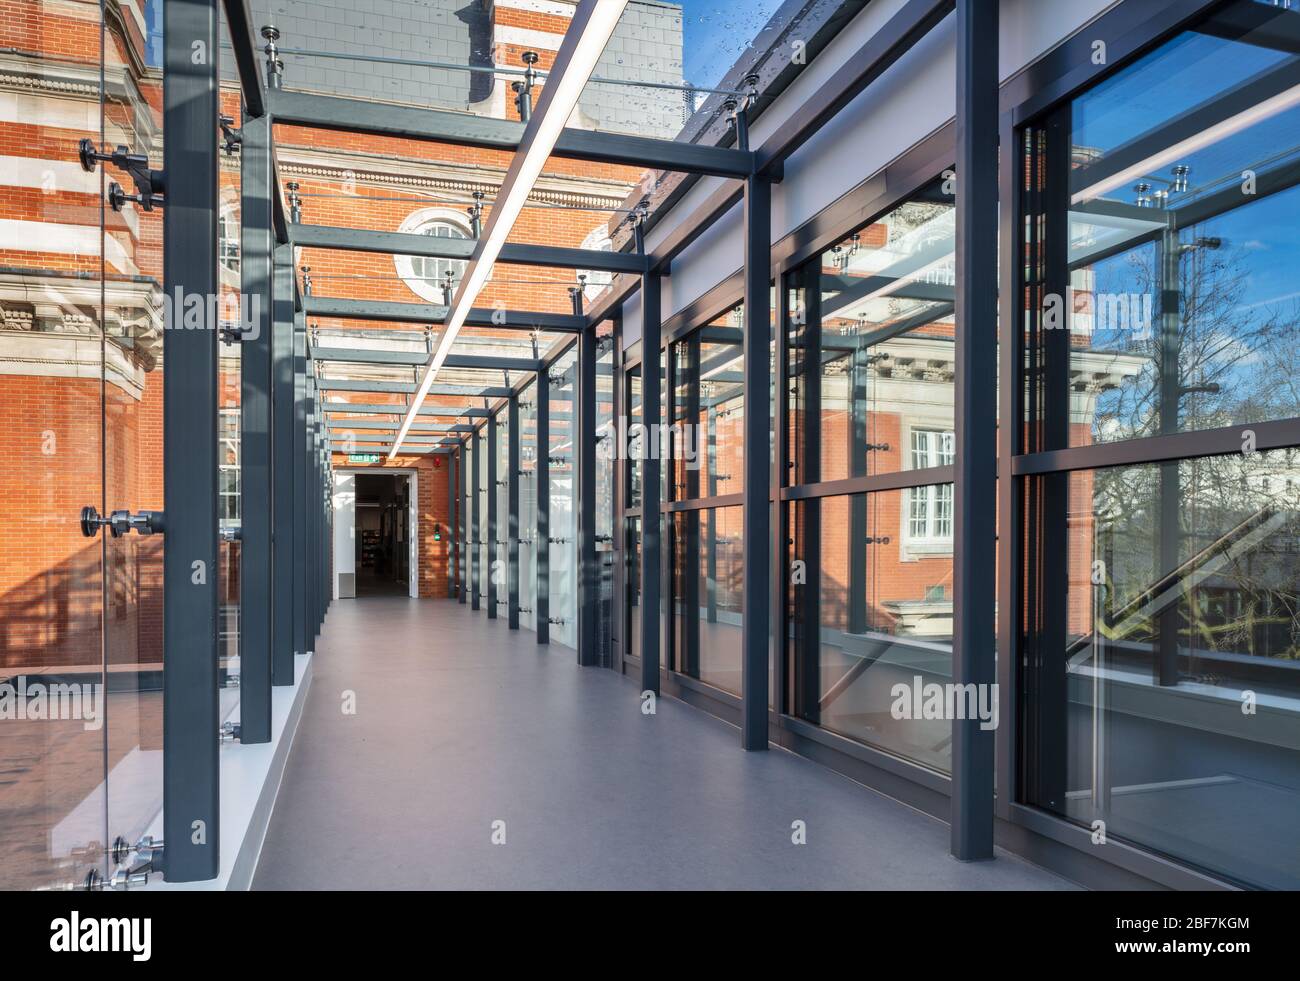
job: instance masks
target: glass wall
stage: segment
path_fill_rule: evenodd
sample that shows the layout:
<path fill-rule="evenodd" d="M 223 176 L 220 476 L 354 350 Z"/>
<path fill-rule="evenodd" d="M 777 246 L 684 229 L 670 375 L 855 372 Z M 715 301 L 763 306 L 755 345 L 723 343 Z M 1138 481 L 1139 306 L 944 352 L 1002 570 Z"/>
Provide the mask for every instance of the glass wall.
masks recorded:
<path fill-rule="evenodd" d="M 1300 860 L 1293 820 L 1300 798 L 1300 462 L 1286 435 L 1267 425 L 1300 414 L 1295 368 L 1300 330 L 1291 263 L 1297 252 L 1300 110 L 1294 83 L 1300 60 L 1293 46 L 1276 44 L 1270 19 L 1295 14 L 1239 2 L 1149 54 L 1027 130 L 1026 242 L 1025 450 L 1063 450 L 1022 482 L 1025 652 L 1021 712 L 1022 799 L 1068 819 L 1248 885 L 1300 888 Z M 1149 445 L 1151 463 L 1118 461 L 1109 444 Z M 1260 24 L 1256 30 L 1223 32 L 1221 20 Z"/>
<path fill-rule="evenodd" d="M 895 686 L 951 682 L 954 416 L 954 206 L 950 188 L 937 179 L 903 203 L 859 229 L 788 276 L 787 396 L 790 473 L 796 499 L 787 504 L 786 711 L 826 729 L 941 772 L 950 771 L 950 719 L 897 718 Z M 870 491 L 872 477 L 907 472 L 904 488 Z"/>
<path fill-rule="evenodd" d="M 553 620 L 550 631 L 551 640 L 576 649 L 577 637 L 577 536 L 575 498 L 574 432 L 577 352 L 576 346 L 552 365 L 550 388 L 550 464 L 549 475 L 550 497 L 550 613 Z"/>
<path fill-rule="evenodd" d="M 742 548 L 743 506 L 682 511 L 671 515 L 672 567 L 671 587 L 673 620 L 670 661 L 675 671 L 735 695 L 741 695 L 743 553 Z"/>
<path fill-rule="evenodd" d="M 907 489 L 809 499 L 788 504 L 792 562 L 802 563 L 792 581 L 789 613 L 792 631 L 791 713 L 826 729 L 943 772 L 950 771 L 950 719 L 894 718 L 895 685 L 951 683 L 952 631 L 951 546 L 946 554 L 904 559 L 899 547 L 915 518 L 917 500 L 931 497 L 939 488 L 933 485 Z"/>
<path fill-rule="evenodd" d="M 614 482 L 620 451 L 602 452 L 598 443 L 595 478 L 595 539 L 596 559 L 599 576 L 599 604 L 597 622 L 598 664 L 608 667 L 614 666 L 614 587 L 616 554 L 614 538 L 615 501 Z M 618 440 L 618 429 L 614 414 L 614 338 L 611 324 L 605 322 L 597 330 L 606 332 L 598 344 L 596 372 L 596 425 L 598 438 L 610 441 L 610 450 Z"/>
<path fill-rule="evenodd" d="M 125 28 L 143 5 L 127 1 L 133 12 L 104 19 L 100 5 L 83 5 L 65 22 L 75 25 L 75 39 L 51 34 L 49 19 L 22 11 L 9 32 L 25 70 L 0 82 L 1 126 L 10 154 L 0 175 L 0 215 L 7 237 L 0 288 L 0 410 L 7 439 L 5 465 L 0 475 L 0 516 L 10 533 L 0 564 L 0 874 L 0 888 L 67 888 L 114 871 L 107 847 L 118 835 L 132 842 L 160 818 L 162 791 L 162 539 L 133 532 L 117 537 L 81 520 L 83 507 L 97 512 L 163 510 L 162 214 L 128 204 L 119 212 L 103 204 L 111 184 L 131 181 L 107 163 L 85 172 L 78 159 L 78 141 L 145 155 L 160 169 L 163 151 L 161 73 L 146 62 L 144 36 Z"/>
<path fill-rule="evenodd" d="M 536 630 L 536 592 L 537 538 L 536 534 L 538 453 L 536 419 L 537 386 L 531 381 L 518 396 L 519 437 L 520 441 L 519 508 L 519 579 L 520 625 L 528 629 Z"/>
<path fill-rule="evenodd" d="M 480 608 L 486 610 L 489 579 L 492 573 L 491 562 L 491 550 L 488 520 L 489 468 L 488 464 L 489 450 L 487 431 L 493 420 L 487 419 L 478 434 L 478 463 L 479 467 L 476 491 L 477 495 L 478 515 L 475 552 L 478 564 L 478 578 L 480 602 Z"/>
<path fill-rule="evenodd" d="M 496 535 L 490 551 L 493 564 L 491 572 L 496 588 L 497 615 L 503 618 L 507 615 L 509 602 L 508 591 L 508 543 L 511 536 L 509 500 L 509 447 L 512 436 L 509 424 L 508 411 L 503 407 L 494 421 L 496 428 L 496 486 L 490 490 L 495 495 L 496 517 Z"/>
<path fill-rule="evenodd" d="M 789 340 L 790 452 L 795 484 L 807 484 L 951 464 L 954 409 L 954 202 L 938 179 L 911 199 L 845 238 L 792 276 L 793 329 Z"/>
<path fill-rule="evenodd" d="M 671 559 L 671 574 L 665 586 L 671 613 L 665 662 L 672 670 L 738 696 L 741 692 L 743 546 L 742 542 L 743 508 L 723 499 L 743 491 L 744 437 L 743 341 L 744 309 L 739 305 L 669 346 L 666 356 L 665 405 L 671 436 L 671 462 L 663 468 L 669 474 L 664 546 Z"/>

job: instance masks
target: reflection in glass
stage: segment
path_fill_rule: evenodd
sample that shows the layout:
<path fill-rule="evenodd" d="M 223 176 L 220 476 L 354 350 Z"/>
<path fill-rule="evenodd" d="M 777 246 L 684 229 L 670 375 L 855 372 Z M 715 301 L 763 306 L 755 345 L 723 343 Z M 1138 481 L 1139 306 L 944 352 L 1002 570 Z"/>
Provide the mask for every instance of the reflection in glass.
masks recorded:
<path fill-rule="evenodd" d="M 575 506 L 574 434 L 577 350 L 576 345 L 551 367 L 549 447 L 550 525 L 550 614 L 554 622 L 550 626 L 551 641 L 577 648 L 577 516 Z"/>
<path fill-rule="evenodd" d="M 684 500 L 742 493 L 744 481 L 743 307 L 739 305 L 672 346 L 673 356 L 671 388 L 673 403 L 672 453 L 675 499 Z"/>
<path fill-rule="evenodd" d="M 743 550 L 742 545 L 743 507 L 732 507 L 676 512 L 667 526 L 671 537 L 668 545 L 672 559 L 671 594 L 672 625 L 670 662 L 679 673 L 739 696 L 741 692 Z"/>
<path fill-rule="evenodd" d="M 1272 30 L 1289 31 L 1296 12 L 1238 1 L 1060 109 L 1028 138 L 1027 148 L 1042 182 L 1026 189 L 1027 210 L 1040 218 L 1026 223 L 1030 291 L 1031 448 L 1047 450 L 1300 416 L 1300 305 L 1294 289 L 1295 229 L 1300 218 L 1297 154 L 1300 149 L 1300 51 L 1273 42 Z M 1254 31 L 1226 31 L 1227 24 L 1259 23 Z"/>
<path fill-rule="evenodd" d="M 791 454 L 796 483 L 806 484 L 916 468 L 913 431 L 952 432 L 954 413 L 954 285 L 955 209 L 950 184 L 941 179 L 933 182 L 907 202 L 846 238 L 793 275 L 789 348 Z"/>
<path fill-rule="evenodd" d="M 536 630 L 536 585 L 537 547 L 536 526 L 537 504 L 537 455 L 536 404 L 537 392 L 536 385 L 531 382 L 519 394 L 520 460 L 519 491 L 519 597 L 521 626 Z"/>
<path fill-rule="evenodd" d="M 1085 824 L 1104 820 L 1108 833 L 1251 884 L 1288 889 L 1300 888 L 1300 853 L 1295 846 L 1294 818 L 1300 806 L 1300 463 L 1300 451 L 1287 450 L 1035 477 L 1028 492 L 1031 586 L 1025 599 L 1029 641 L 1025 712 L 1026 793 L 1030 802 Z"/>
<path fill-rule="evenodd" d="M 951 683 L 952 677 L 952 541 L 915 537 L 917 502 L 951 497 L 951 485 L 804 500 L 790 504 L 791 561 L 802 563 L 803 575 L 791 576 L 788 602 L 791 621 L 792 707 L 794 714 L 824 728 L 943 772 L 950 771 L 950 720 L 898 717 L 894 687 Z"/>

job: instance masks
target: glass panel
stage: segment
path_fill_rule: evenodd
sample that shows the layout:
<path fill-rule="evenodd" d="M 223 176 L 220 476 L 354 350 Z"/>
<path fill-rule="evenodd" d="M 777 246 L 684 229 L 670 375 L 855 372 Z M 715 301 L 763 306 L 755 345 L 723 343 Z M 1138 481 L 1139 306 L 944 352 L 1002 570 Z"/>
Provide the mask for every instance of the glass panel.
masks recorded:
<path fill-rule="evenodd" d="M 950 187 L 938 179 L 911 200 L 859 230 L 793 274 L 792 322 L 788 360 L 791 391 L 791 452 L 796 483 L 813 483 L 914 468 L 909 432 L 917 428 L 952 432 L 954 416 L 954 286 L 955 209 Z"/>
<path fill-rule="evenodd" d="M 1294 817 L 1300 804 L 1300 605 L 1300 452 L 1289 450 L 1053 475 L 1030 481 L 1027 500 L 1030 581 L 1025 610 L 1029 639 L 1024 716 L 1027 800 L 1087 826 L 1103 820 L 1106 833 L 1255 886 L 1282 889 L 1300 888 L 1300 853 L 1295 849 Z"/>
<path fill-rule="evenodd" d="M 743 557 L 741 542 L 744 509 L 740 506 L 674 513 L 669 524 L 672 561 L 671 604 L 673 615 L 671 663 L 678 672 L 736 695 L 741 694 L 742 612 Z"/>
<path fill-rule="evenodd" d="M 642 532 L 641 518 L 634 517 L 627 520 L 627 535 L 625 572 L 627 588 L 627 615 L 625 623 L 628 639 L 627 648 L 631 656 L 637 658 L 641 657 L 641 572 L 640 568 Z"/>
<path fill-rule="evenodd" d="M 577 532 L 575 502 L 574 428 L 576 407 L 575 398 L 577 346 L 551 368 L 550 406 L 550 474 L 550 614 L 553 620 L 550 630 L 551 640 L 576 649 L 577 629 Z"/>
<path fill-rule="evenodd" d="M 106 705 L 107 841 L 120 837 L 133 845 L 146 831 L 161 836 L 163 639 L 162 630 L 163 536 L 133 533 L 120 536 L 103 535 L 105 569 L 104 648 Z M 120 270 L 108 270 L 104 278 L 104 490 L 106 507 L 134 512 L 163 510 L 163 338 L 157 314 L 145 311 L 131 274 L 145 279 L 153 290 L 161 291 L 163 276 L 163 212 L 146 211 L 131 203 L 119 215 L 106 211 L 105 248 L 119 244 L 128 255 Z M 160 78 L 142 79 L 140 89 L 110 87 L 104 91 L 104 140 L 161 162 L 163 151 Z M 114 26 L 104 53 L 107 71 L 124 70 L 118 45 L 144 56 L 143 38 Z M 116 170 L 109 179 L 124 180 Z"/>
<path fill-rule="evenodd" d="M 1032 303 L 1030 349 L 1038 427 L 1031 430 L 1034 447 L 1048 449 L 1247 424 L 1300 415 L 1300 389 L 1295 385 L 1300 329 L 1293 282 L 1300 203 L 1296 163 L 1300 144 L 1300 53 L 1274 40 L 1294 28 L 1296 12 L 1242 1 L 1225 7 L 1203 28 L 1185 32 L 1065 107 L 1030 142 L 1044 183 L 1028 190 L 1029 210 L 1042 220 L 1027 223 L 1030 249 L 1043 260 L 1029 265 Z M 1229 22 L 1258 23 L 1255 30 L 1223 32 Z"/>
<path fill-rule="evenodd" d="M 673 399 L 673 469 L 675 476 L 675 499 L 684 500 L 742 493 L 744 478 L 743 308 L 739 305 L 674 345 Z"/>
<path fill-rule="evenodd" d="M 627 466 L 628 478 L 626 507 L 630 509 L 642 507 L 642 453 L 634 452 L 629 448 Z M 642 416 L 642 378 L 640 365 L 627 371 L 628 425 L 639 423 L 644 426 L 646 422 Z"/>
<path fill-rule="evenodd" d="M 596 560 L 599 573 L 599 604 L 597 622 L 598 664 L 611 667 L 614 662 L 614 578 L 616 558 L 614 536 L 615 521 L 614 508 L 615 504 L 614 485 L 617 452 L 601 452 L 598 446 L 595 462 L 595 538 Z M 609 332 L 598 341 L 596 372 L 596 427 L 598 436 L 617 443 L 617 428 L 614 416 L 614 337 Z M 601 329 L 608 331 L 613 328 L 607 322 L 598 326 L 598 335 Z"/>
<path fill-rule="evenodd" d="M 512 437 L 507 410 L 503 407 L 495 421 L 496 429 L 496 486 L 490 490 L 495 495 L 496 509 L 496 535 L 491 550 L 493 565 L 492 570 L 493 580 L 496 584 L 498 616 L 505 617 L 509 608 L 508 545 L 510 533 L 509 484 L 509 444 Z"/>
<path fill-rule="evenodd" d="M 487 426 L 492 425 L 491 420 L 487 420 L 486 424 L 479 430 L 479 465 L 477 493 L 478 497 L 478 526 L 476 535 L 480 607 L 486 609 L 489 579 L 491 572 L 488 515 L 489 471 L 488 462 L 489 450 L 487 436 Z"/>
<path fill-rule="evenodd" d="M 519 395 L 520 448 L 519 505 L 519 572 L 520 622 L 522 626 L 535 630 L 537 541 L 536 529 L 538 452 L 537 448 L 536 409 L 537 388 L 532 382 Z"/>
<path fill-rule="evenodd" d="M 794 714 L 827 729 L 945 773 L 950 771 L 951 716 L 899 711 L 897 685 L 908 690 L 908 705 L 925 696 L 927 686 L 948 684 L 952 679 L 951 651 L 953 606 L 952 579 L 951 485 L 796 501 L 789 506 L 792 541 L 790 558 L 798 570 L 788 591 L 791 622 L 792 707 Z M 924 529 L 935 529 L 934 508 L 947 511 L 946 538 L 918 538 L 919 516 L 925 516 Z"/>

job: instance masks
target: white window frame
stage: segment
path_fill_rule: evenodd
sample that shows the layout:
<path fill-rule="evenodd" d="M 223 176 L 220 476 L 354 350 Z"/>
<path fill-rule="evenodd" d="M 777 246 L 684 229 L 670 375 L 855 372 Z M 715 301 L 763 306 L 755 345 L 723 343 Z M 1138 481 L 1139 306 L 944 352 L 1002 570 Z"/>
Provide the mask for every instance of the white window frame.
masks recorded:
<path fill-rule="evenodd" d="M 467 264 L 462 260 L 432 259 L 428 257 L 414 257 L 407 255 L 396 255 L 394 261 L 397 273 L 410 290 L 427 302 L 443 306 L 445 301 L 439 276 L 437 281 L 427 279 L 426 263 L 439 263 L 460 270 L 456 278 L 457 286 Z M 462 211 L 446 207 L 431 207 L 418 210 L 407 217 L 398 228 L 398 232 L 410 234 L 425 234 L 427 229 L 436 224 L 446 225 L 459 230 L 467 240 L 472 237 L 468 220 Z"/>
<path fill-rule="evenodd" d="M 954 485 L 949 483 L 908 488 L 901 514 L 903 538 L 908 553 L 914 556 L 942 554 L 951 554 L 953 550 L 953 526 L 955 518 Z M 951 465 L 955 448 L 955 433 L 942 424 L 928 425 L 909 426 L 906 430 L 907 470 L 918 470 Z M 924 502 L 924 532 L 918 534 L 915 528 L 914 510 L 917 501 Z M 939 517 L 940 504 L 947 501 L 946 534 L 941 531 L 944 520 Z M 918 459 L 918 438 L 925 435 L 927 445 L 922 451 L 925 459 Z"/>

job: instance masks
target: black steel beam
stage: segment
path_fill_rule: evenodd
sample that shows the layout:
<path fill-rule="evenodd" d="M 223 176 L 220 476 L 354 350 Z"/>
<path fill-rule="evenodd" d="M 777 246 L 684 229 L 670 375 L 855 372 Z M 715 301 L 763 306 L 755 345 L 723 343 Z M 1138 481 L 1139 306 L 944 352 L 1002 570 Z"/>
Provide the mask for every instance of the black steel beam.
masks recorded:
<path fill-rule="evenodd" d="M 430 236 L 421 234 L 293 223 L 289 230 L 294 244 L 301 247 L 450 259 L 468 261 L 474 252 L 475 240 Z M 639 274 L 646 267 L 646 259 L 632 253 L 517 243 L 506 243 L 497 262 L 504 264 L 606 272 Z"/>
<path fill-rule="evenodd" d="M 292 441 L 293 471 L 292 497 L 293 517 L 293 644 L 295 655 L 306 653 L 309 648 L 307 633 L 308 521 L 307 464 L 307 391 L 309 363 L 306 356 L 307 336 L 305 317 L 301 312 L 296 312 L 293 342 L 294 387 L 293 391 L 294 415 Z"/>
<path fill-rule="evenodd" d="M 214 879 L 220 870 L 218 714 L 218 412 L 219 394 L 218 323 L 210 323 L 200 330 L 164 330 L 164 487 L 166 503 L 163 588 L 163 815 L 165 850 L 160 865 L 168 882 Z M 217 149 L 219 18 L 215 0 L 165 0 L 163 126 L 174 137 L 164 142 L 164 170 L 170 175 L 164 219 L 164 295 L 215 298 L 220 290 L 217 255 L 219 202 Z"/>
<path fill-rule="evenodd" d="M 537 449 L 536 478 L 536 525 L 534 535 L 536 555 L 534 618 L 538 644 L 549 644 L 550 592 L 550 505 L 549 465 L 550 453 L 550 380 L 548 368 L 536 373 L 536 433 Z"/>
<path fill-rule="evenodd" d="M 526 129 L 523 123 L 473 114 L 279 90 L 267 92 L 270 110 L 280 123 L 351 132 L 389 136 L 511 152 L 518 149 Z M 552 152 L 553 157 L 728 177 L 745 177 L 753 171 L 753 155 L 739 150 L 607 132 L 566 128 L 561 134 Z"/>
<path fill-rule="evenodd" d="M 744 505 L 742 543 L 745 574 L 743 587 L 741 744 L 747 751 L 768 749 L 768 663 L 770 628 L 770 536 L 771 532 L 769 431 L 771 314 L 770 309 L 771 235 L 771 183 L 757 176 L 746 183 L 744 202 L 744 332 L 743 359 L 745 412 L 744 417 Z"/>
<path fill-rule="evenodd" d="M 395 434 L 400 430 L 401 422 L 393 421 L 375 421 L 370 419 L 340 420 L 336 419 L 329 422 L 328 427 L 330 432 L 363 431 L 380 431 L 387 433 Z M 455 431 L 452 424 L 416 423 L 411 426 L 409 431 L 416 434 L 423 433 L 445 433 Z"/>
<path fill-rule="evenodd" d="M 482 525 L 480 484 L 483 463 L 482 458 L 483 441 L 479 431 L 472 433 L 472 461 L 470 497 L 471 501 L 471 529 L 468 540 L 470 556 L 471 609 L 477 612 L 480 608 L 482 585 L 482 562 L 481 543 Z"/>
<path fill-rule="evenodd" d="M 397 394 L 414 394 L 417 389 L 416 383 L 369 381 L 363 381 L 347 379 L 320 379 L 318 385 L 319 391 L 323 392 L 327 391 Z M 514 389 L 503 386 L 480 386 L 444 383 L 433 383 L 428 394 L 432 396 L 463 396 L 479 398 L 504 398 L 509 396 Z"/>
<path fill-rule="evenodd" d="M 457 546 L 456 550 L 457 562 L 457 599 L 460 604 L 466 603 L 468 593 L 467 564 L 468 510 L 466 496 L 467 487 L 466 472 L 466 443 L 460 442 L 456 456 L 457 486 L 456 490 L 457 500 Z"/>
<path fill-rule="evenodd" d="M 507 405 L 507 425 L 508 435 L 507 458 L 507 514 L 506 523 L 507 561 L 507 595 L 508 627 L 515 630 L 519 629 L 520 597 L 520 542 L 521 534 L 519 525 L 520 495 L 519 491 L 520 445 L 522 435 L 520 431 L 518 393 L 509 398 Z"/>
<path fill-rule="evenodd" d="M 486 430 L 486 450 L 487 498 L 486 502 L 487 580 L 486 590 L 487 618 L 497 619 L 498 580 L 497 543 L 499 534 L 498 495 L 497 489 L 498 471 L 498 450 L 499 430 L 498 419 L 494 416 L 488 419 Z"/>
<path fill-rule="evenodd" d="M 329 317 L 354 320 L 438 324 L 445 323 L 450 309 L 444 305 L 350 299 L 330 297 L 308 296 L 303 299 L 305 312 L 311 317 Z M 488 308 L 474 308 L 465 321 L 468 327 L 489 327 L 505 330 L 537 330 L 566 333 L 578 333 L 585 324 L 585 319 L 571 314 L 495 310 Z"/>
<path fill-rule="evenodd" d="M 991 564 L 997 548 L 997 402 L 990 394 L 997 391 L 998 281 L 998 198 L 990 189 L 998 187 L 998 143 L 999 29 L 998 5 L 978 0 L 957 0 L 957 117 L 955 442 L 959 448 L 955 462 L 953 586 L 954 602 L 952 681 L 957 686 L 993 686 L 996 680 L 995 577 Z M 951 853 L 961 861 L 993 858 L 995 734 L 976 717 L 952 721 Z"/>
<path fill-rule="evenodd" d="M 657 445 L 647 436 L 660 420 L 663 394 L 660 357 L 657 352 L 661 349 L 662 285 L 659 271 L 646 272 L 642 280 L 642 350 L 647 354 L 642 361 L 642 396 L 640 421 L 646 428 L 645 444 L 649 452 L 642 454 L 641 465 L 642 524 L 639 573 L 641 588 L 640 638 L 642 691 L 660 692 L 662 653 L 661 609 L 663 584 L 661 575 L 663 524 L 660 514 L 661 492 L 661 463 Z"/>
<path fill-rule="evenodd" d="M 272 127 L 270 117 L 244 118 L 241 154 L 241 290 L 253 300 L 249 310 L 256 310 L 252 333 L 244 335 L 241 346 L 240 443 L 240 502 L 241 536 L 239 572 L 240 594 L 240 743 L 267 743 L 271 739 L 272 635 L 273 576 L 272 571 L 272 413 L 274 306 L 274 249 L 271 159 Z"/>
<path fill-rule="evenodd" d="M 245 108 L 249 116 L 256 118 L 264 116 L 266 111 L 262 70 L 259 47 L 254 38 L 253 22 L 248 0 L 223 0 L 228 30 L 234 55 Z"/>
<path fill-rule="evenodd" d="M 351 403 L 332 401 L 327 401 L 322 403 L 322 411 L 329 415 L 340 414 L 363 414 L 396 415 L 400 418 L 404 416 L 407 409 L 407 405 L 387 405 L 376 403 Z M 487 410 L 457 407 L 448 408 L 422 408 L 417 412 L 417 417 L 434 418 L 470 418 L 477 412 L 486 412 Z"/>
<path fill-rule="evenodd" d="M 572 432 L 573 456 L 576 467 L 575 509 L 577 514 L 577 662 L 583 666 L 594 666 L 599 663 L 598 616 L 599 592 L 599 570 L 596 551 L 596 436 L 597 402 L 596 369 L 598 343 L 594 328 L 585 331 L 579 336 L 575 393 L 577 416 Z"/>
<path fill-rule="evenodd" d="M 271 508 L 272 584 L 272 684 L 276 686 L 293 685 L 295 675 L 293 624 L 294 539 L 294 422 L 295 418 L 294 371 L 295 314 L 293 297 L 294 253 L 292 246 L 280 245 L 275 250 L 273 301 L 274 305 L 272 345 L 272 503 Z"/>
<path fill-rule="evenodd" d="M 447 598 L 455 599 L 457 595 L 457 587 L 458 569 L 457 565 L 460 504 L 458 497 L 457 463 L 458 457 L 450 447 L 447 452 L 449 457 L 447 471 L 448 483 L 447 487 L 449 507 L 447 534 Z"/>
<path fill-rule="evenodd" d="M 429 356 L 426 352 L 339 348 L 312 347 L 311 355 L 313 360 L 348 363 L 421 366 L 427 363 Z M 475 369 L 505 371 L 538 371 L 542 362 L 537 359 L 452 354 L 447 356 L 443 363 L 443 367 L 457 369 Z"/>

